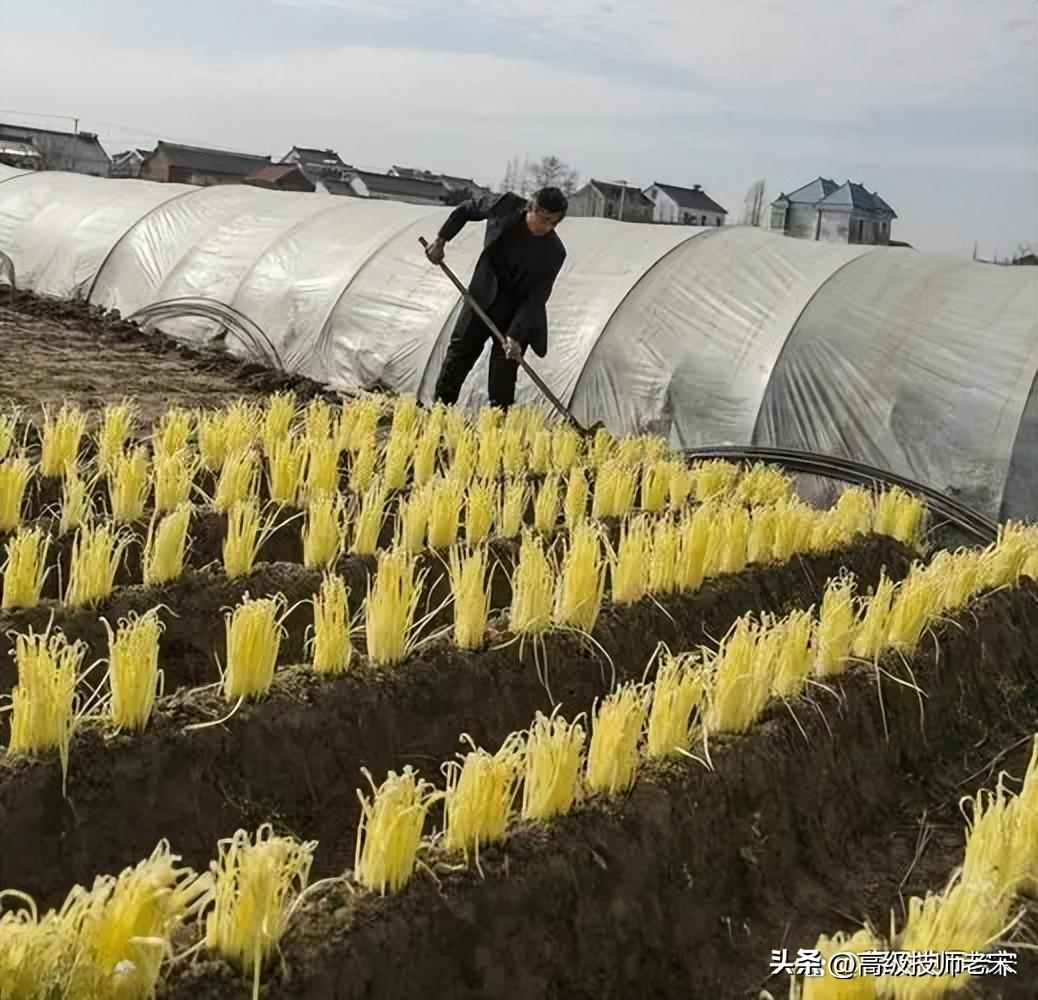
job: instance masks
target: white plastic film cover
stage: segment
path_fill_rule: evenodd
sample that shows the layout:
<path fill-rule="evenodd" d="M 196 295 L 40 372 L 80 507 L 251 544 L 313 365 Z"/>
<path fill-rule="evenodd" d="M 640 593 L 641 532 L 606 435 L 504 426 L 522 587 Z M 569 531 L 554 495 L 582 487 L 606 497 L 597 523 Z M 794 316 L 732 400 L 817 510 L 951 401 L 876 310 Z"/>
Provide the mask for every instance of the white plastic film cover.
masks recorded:
<path fill-rule="evenodd" d="M 113 183 L 99 178 L 63 172 L 47 171 L 16 176 L 0 189 L 0 244 L 15 261 L 18 286 L 43 294 L 61 297 L 84 297 L 103 260 L 126 230 L 150 210 L 188 188 L 127 179 Z"/>
<path fill-rule="evenodd" d="M 1038 400 L 1038 269 L 962 262 L 901 249 L 799 241 L 748 227 L 703 229 L 572 218 L 559 229 L 569 255 L 549 304 L 549 355 L 528 360 L 584 422 L 602 421 L 615 433 L 655 431 L 678 445 L 758 443 L 818 450 L 866 460 L 964 497 L 989 516 L 1038 514 Z M 450 209 L 372 200 L 275 192 L 243 185 L 196 188 L 45 172 L 23 173 L 0 167 L 0 246 L 31 287 L 70 296 L 91 287 L 90 300 L 124 312 L 177 295 L 203 296 L 232 305 L 260 325 L 288 367 L 348 392 L 376 384 L 429 399 L 461 302 L 451 283 L 422 256 L 418 235 L 433 236 Z M 448 245 L 447 262 L 466 284 L 482 247 L 485 226 L 473 223 Z M 461 402 L 472 404 L 486 399 L 486 351 L 467 381 Z M 175 320 L 161 324 L 169 332 L 193 338 L 213 329 L 205 320 Z M 517 398 L 551 409 L 521 372 Z"/>
<path fill-rule="evenodd" d="M 819 291 L 794 326 L 769 383 L 753 441 L 856 458 L 928 484 L 940 483 L 967 503 L 996 517 L 1028 394 L 1038 366 L 1038 268 L 987 265 L 885 248 L 866 255 L 836 273 Z M 1038 444 L 1035 440 L 1031 464 L 1038 465 Z"/>
<path fill-rule="evenodd" d="M 0 183 L 17 176 L 20 176 L 31 171 L 28 171 L 16 168 L 0 163 Z"/>
<path fill-rule="evenodd" d="M 307 306 L 307 326 L 305 340 L 296 333 L 298 369 L 343 391 L 353 391 L 380 381 L 398 391 L 407 389 L 407 378 L 385 370 L 393 354 L 411 356 L 414 350 L 432 342 L 431 331 L 414 315 L 423 316 L 435 306 L 435 296 L 411 292 L 412 273 L 404 246 L 412 244 L 411 257 L 431 265 L 422 257 L 416 234 L 427 232 L 430 224 L 422 220 L 443 216 L 440 209 L 394 201 L 362 201 L 342 217 L 328 216 L 338 224 L 327 229 L 320 243 L 312 242 L 310 264 L 319 276 L 321 294 Z"/>
<path fill-rule="evenodd" d="M 1030 388 L 1013 450 L 1002 499 L 1001 519 L 1035 516 L 1038 496 L 1038 461 L 1035 456 L 1038 451 L 1038 371 Z"/>
<path fill-rule="evenodd" d="M 243 280 L 258 261 L 284 234 L 323 210 L 325 203 L 305 193 L 285 193 L 281 198 L 255 197 L 258 189 L 249 187 L 252 196 L 239 200 L 222 202 L 221 210 L 205 229 L 192 227 L 184 232 L 193 234 L 196 242 L 178 241 L 180 256 L 174 260 L 172 253 L 163 258 L 168 268 L 149 294 L 151 301 L 201 297 L 232 304 Z M 222 324 L 199 317 L 186 317 L 162 321 L 163 330 L 183 340 L 208 340 Z M 233 353 L 248 354 L 248 347 L 233 337 L 228 337 L 227 346 Z"/>
<path fill-rule="evenodd" d="M 161 287 L 171 273 L 192 248 L 229 220 L 269 208 L 272 198 L 286 197 L 280 193 L 242 184 L 230 184 L 201 188 L 193 188 L 181 197 L 174 198 L 142 217 L 119 241 L 97 275 L 90 300 L 107 308 L 117 308 L 125 317 L 146 305 L 162 300 Z"/>
<path fill-rule="evenodd" d="M 640 427 L 667 436 L 676 447 L 748 443 L 760 404 L 786 335 L 809 299 L 835 270 L 873 247 L 850 247 L 787 239 L 748 226 L 702 230 L 649 267 L 605 324 L 576 383 L 572 399 L 575 416 L 586 422 L 603 419 L 607 426 Z"/>

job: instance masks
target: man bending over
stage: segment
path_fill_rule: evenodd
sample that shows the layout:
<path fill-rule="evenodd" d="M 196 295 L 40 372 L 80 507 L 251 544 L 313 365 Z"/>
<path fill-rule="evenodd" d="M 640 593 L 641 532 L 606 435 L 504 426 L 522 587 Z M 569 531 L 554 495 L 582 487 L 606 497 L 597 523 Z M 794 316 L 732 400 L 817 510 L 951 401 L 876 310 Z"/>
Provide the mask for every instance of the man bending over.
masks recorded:
<path fill-rule="evenodd" d="M 506 410 L 514 401 L 518 362 L 528 346 L 541 358 L 547 351 L 546 304 L 567 253 L 555 230 L 567 213 L 567 198 L 557 187 L 544 187 L 528 200 L 511 193 L 467 201 L 453 210 L 425 252 L 434 265 L 443 262 L 445 245 L 469 222 L 487 221 L 484 248 L 476 264 L 470 287 L 471 294 L 506 337 L 504 348 L 493 338 L 489 364 L 488 392 L 490 404 Z M 434 400 L 454 404 L 491 331 L 466 302 L 454 328 L 435 387 Z"/>

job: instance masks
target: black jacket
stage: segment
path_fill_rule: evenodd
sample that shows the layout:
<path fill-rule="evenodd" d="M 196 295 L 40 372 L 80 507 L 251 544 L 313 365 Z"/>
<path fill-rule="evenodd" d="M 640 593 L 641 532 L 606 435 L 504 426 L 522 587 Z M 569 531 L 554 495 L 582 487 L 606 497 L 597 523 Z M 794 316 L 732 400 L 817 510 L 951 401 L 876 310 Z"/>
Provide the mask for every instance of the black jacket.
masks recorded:
<path fill-rule="evenodd" d="M 527 199 L 511 193 L 467 200 L 453 210 L 439 231 L 438 236 L 446 241 L 452 240 L 467 222 L 487 221 L 484 249 L 477 261 L 470 287 L 473 298 L 485 309 L 489 308 L 497 293 L 497 278 L 490 260 L 488 250 L 526 210 Z M 555 231 L 541 238 L 545 250 L 539 259 L 540 273 L 526 298 L 520 303 L 508 330 L 503 331 L 521 344 L 530 346 L 539 357 L 544 357 L 547 349 L 547 327 L 546 304 L 567 252 Z"/>

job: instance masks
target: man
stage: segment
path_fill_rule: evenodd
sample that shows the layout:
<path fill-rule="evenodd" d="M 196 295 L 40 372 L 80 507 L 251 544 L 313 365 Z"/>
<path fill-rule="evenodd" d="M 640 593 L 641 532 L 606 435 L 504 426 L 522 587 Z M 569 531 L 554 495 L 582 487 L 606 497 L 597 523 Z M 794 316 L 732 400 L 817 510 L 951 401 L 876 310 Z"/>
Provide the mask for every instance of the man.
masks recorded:
<path fill-rule="evenodd" d="M 540 189 L 529 201 L 511 193 L 466 201 L 451 213 L 425 252 L 429 260 L 436 264 L 443 262 L 445 245 L 469 222 L 487 220 L 484 248 L 476 264 L 470 288 L 471 294 L 506 337 L 504 349 L 494 336 L 489 361 L 488 394 L 491 405 L 506 410 L 514 401 L 518 362 L 528 346 L 541 358 L 547 351 L 547 322 L 545 306 L 567 253 L 555 230 L 566 214 L 568 204 L 565 195 L 555 186 Z M 450 404 L 456 403 L 462 386 L 492 333 L 466 302 L 454 328 L 436 384 L 434 400 Z"/>

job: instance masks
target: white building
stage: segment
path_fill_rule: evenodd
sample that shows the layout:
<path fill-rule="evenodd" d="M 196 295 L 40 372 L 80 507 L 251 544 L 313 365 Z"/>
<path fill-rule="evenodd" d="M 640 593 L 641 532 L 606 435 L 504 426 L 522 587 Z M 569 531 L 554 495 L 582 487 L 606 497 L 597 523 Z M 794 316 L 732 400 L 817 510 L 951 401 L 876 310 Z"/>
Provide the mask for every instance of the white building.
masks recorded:
<path fill-rule="evenodd" d="M 655 182 L 643 192 L 654 205 L 652 222 L 701 226 L 724 226 L 727 215 L 727 211 L 707 195 L 698 184 L 688 188 Z"/>

